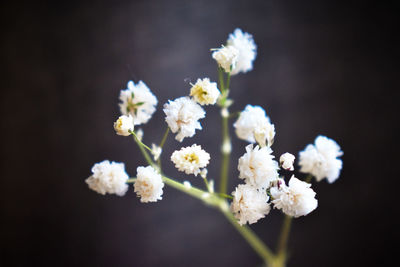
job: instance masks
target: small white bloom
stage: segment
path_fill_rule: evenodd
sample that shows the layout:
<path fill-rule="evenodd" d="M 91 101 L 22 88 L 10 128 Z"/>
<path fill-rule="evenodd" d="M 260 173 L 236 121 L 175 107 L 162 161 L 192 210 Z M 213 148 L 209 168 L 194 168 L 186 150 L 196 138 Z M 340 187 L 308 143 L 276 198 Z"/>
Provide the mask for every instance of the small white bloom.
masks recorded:
<path fill-rule="evenodd" d="M 239 52 L 236 67 L 232 70 L 231 75 L 234 75 L 240 72 L 245 73 L 253 69 L 253 61 L 255 60 L 257 53 L 257 47 L 255 43 L 252 35 L 246 32 L 242 32 L 241 29 L 236 28 L 233 33 L 229 35 L 227 42 L 228 46 L 232 46 L 236 48 Z"/>
<path fill-rule="evenodd" d="M 230 154 L 232 150 L 232 146 L 230 140 L 225 140 L 224 139 L 223 144 L 221 148 L 222 153 L 225 154 Z"/>
<path fill-rule="evenodd" d="M 186 173 L 187 174 L 193 174 L 196 176 L 202 171 L 201 169 L 207 166 L 210 160 L 210 156 L 207 152 L 202 149 L 200 145 L 193 144 L 192 146 L 188 147 L 183 147 L 178 151 L 174 151 L 171 156 L 171 160 L 175 165 L 178 170 Z"/>
<path fill-rule="evenodd" d="M 189 190 L 190 188 L 191 190 L 191 186 L 192 187 L 190 182 L 188 181 L 184 181 L 183 184 L 185 187 L 185 188 Z"/>
<path fill-rule="evenodd" d="M 104 160 L 103 162 L 97 163 L 92 167 L 92 171 L 93 175 L 86 179 L 86 183 L 88 184 L 89 188 L 95 191 L 100 194 L 104 195 L 107 193 L 111 194 L 115 194 L 119 196 L 124 196 L 129 187 L 126 182 L 129 178 L 128 174 L 125 171 L 124 163 L 109 162 L 108 160 Z"/>
<path fill-rule="evenodd" d="M 285 153 L 281 155 L 280 160 L 279 160 L 281 165 L 283 169 L 293 171 L 294 169 L 293 165 L 295 158 L 295 156 L 289 153 Z"/>
<path fill-rule="evenodd" d="M 202 107 L 193 100 L 188 97 L 181 97 L 176 99 L 165 104 L 163 110 L 166 115 L 165 119 L 169 127 L 173 133 L 178 133 L 175 138 L 177 141 L 182 142 L 185 137 L 193 137 L 196 129 L 202 130 L 200 122 L 198 120 L 205 117 L 205 112 Z"/>
<path fill-rule="evenodd" d="M 229 116 L 229 112 L 227 108 L 225 107 L 223 108 L 222 108 L 220 113 L 221 115 L 221 117 L 226 118 L 230 117 Z"/>
<path fill-rule="evenodd" d="M 211 83 L 209 78 L 206 78 L 202 79 L 198 79 L 197 81 L 192 87 L 190 91 L 190 96 L 192 96 L 196 102 L 200 104 L 201 105 L 214 105 L 220 95 L 220 92 L 217 87 L 217 83 L 213 82 L 212 81 Z"/>
<path fill-rule="evenodd" d="M 155 202 L 162 199 L 163 190 L 164 184 L 161 176 L 153 167 L 149 166 L 146 167 L 140 166 L 137 169 L 137 179 L 134 184 L 134 191 L 137 195 L 141 197 L 140 201 L 144 203 L 149 202 Z"/>
<path fill-rule="evenodd" d="M 265 111 L 262 107 L 258 106 L 247 105 L 243 111 L 241 112 L 239 117 L 234 124 L 238 138 L 245 140 L 251 143 L 257 142 L 261 147 L 266 145 L 271 146 L 273 142 L 275 134 L 275 129 L 274 125 L 270 123 L 270 119 L 266 115 Z"/>
<path fill-rule="evenodd" d="M 158 103 L 157 99 L 144 82 L 140 81 L 135 85 L 133 81 L 129 81 L 127 85 L 129 88 L 120 91 L 120 100 L 123 102 L 119 104 L 121 113 L 125 115 L 131 114 L 135 125 L 147 123 L 152 116 L 156 109 L 155 107 Z"/>
<path fill-rule="evenodd" d="M 124 115 L 120 116 L 114 123 L 114 128 L 117 134 L 120 135 L 124 136 L 128 136 L 132 133 L 129 132 L 134 130 L 134 128 L 133 117 L 129 114 L 128 116 Z"/>
<path fill-rule="evenodd" d="M 144 133 L 142 129 L 140 127 L 136 132 L 136 136 L 140 142 L 141 141 L 142 141 Z"/>
<path fill-rule="evenodd" d="M 243 156 L 239 158 L 238 171 L 239 169 L 239 178 L 245 179 L 246 183 L 250 184 L 257 188 L 265 188 L 269 187 L 270 183 L 278 179 L 278 171 L 279 167 L 278 162 L 274 160 L 274 156 L 270 154 L 273 152 L 269 147 L 264 147 L 260 149 L 259 146 L 255 146 L 254 149 L 252 144 L 246 146 L 246 152 Z"/>
<path fill-rule="evenodd" d="M 293 217 L 305 216 L 317 208 L 319 202 L 315 198 L 316 193 L 310 188 L 311 184 L 302 181 L 293 176 L 292 176 L 289 182 L 289 186 L 285 185 L 284 181 L 276 187 L 271 187 L 270 191 L 273 201 L 274 207 L 282 210 L 286 214 Z"/>
<path fill-rule="evenodd" d="M 304 173 L 310 173 L 315 177 L 317 181 L 321 181 L 323 178 L 327 178 L 328 182 L 332 183 L 339 177 L 342 166 L 342 160 L 338 159 L 338 157 L 343 155 L 343 153 L 340 149 L 340 147 L 335 141 L 324 136 L 318 136 L 315 140 L 315 145 L 309 144 L 304 150 L 299 153 L 299 164 L 301 167 L 300 171 Z"/>
<path fill-rule="evenodd" d="M 152 154 L 155 161 L 157 161 L 159 158 L 162 152 L 162 148 L 153 143 L 152 146 L 151 151 L 152 149 Z"/>
<path fill-rule="evenodd" d="M 239 184 L 236 188 L 234 192 L 232 192 L 233 200 L 231 204 L 231 210 L 239 221 L 237 222 L 241 225 L 248 223 L 251 224 L 256 222 L 260 219 L 265 217 L 270 211 L 270 206 L 268 202 L 269 198 L 265 192 L 258 190 L 249 184 Z"/>
<path fill-rule="evenodd" d="M 235 47 L 231 46 L 222 46 L 221 48 L 217 49 L 213 52 L 212 56 L 217 62 L 220 67 L 224 69 L 224 71 L 228 73 L 235 68 L 237 61 L 239 52 Z"/>
<path fill-rule="evenodd" d="M 207 168 L 205 168 L 201 170 L 200 175 L 203 179 L 206 179 L 207 177 L 208 172 Z"/>

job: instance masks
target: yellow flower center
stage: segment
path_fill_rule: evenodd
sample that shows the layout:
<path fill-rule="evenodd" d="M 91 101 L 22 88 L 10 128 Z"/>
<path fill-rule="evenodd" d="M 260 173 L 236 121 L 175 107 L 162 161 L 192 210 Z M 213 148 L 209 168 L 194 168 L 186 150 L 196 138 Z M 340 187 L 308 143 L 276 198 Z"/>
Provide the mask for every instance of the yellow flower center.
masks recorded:
<path fill-rule="evenodd" d="M 185 160 L 190 162 L 191 163 L 199 163 L 199 157 L 194 153 L 190 153 L 192 154 L 186 154 L 184 157 Z"/>

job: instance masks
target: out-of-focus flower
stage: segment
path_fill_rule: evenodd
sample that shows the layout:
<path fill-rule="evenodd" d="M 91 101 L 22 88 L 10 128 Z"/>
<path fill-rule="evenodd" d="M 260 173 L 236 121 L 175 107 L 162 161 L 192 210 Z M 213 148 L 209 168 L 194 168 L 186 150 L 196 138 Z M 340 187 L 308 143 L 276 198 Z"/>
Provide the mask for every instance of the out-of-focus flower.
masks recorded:
<path fill-rule="evenodd" d="M 203 150 L 200 145 L 193 144 L 192 146 L 188 147 L 184 147 L 179 150 L 173 152 L 171 156 L 171 160 L 175 165 L 178 170 L 186 173 L 187 174 L 193 174 L 196 176 L 202 172 L 202 168 L 206 167 L 209 163 L 210 157 L 209 153 Z"/>
<path fill-rule="evenodd" d="M 104 195 L 107 193 L 111 194 L 115 194 L 119 196 L 124 196 L 129 187 L 126 182 L 129 178 L 128 174 L 125 171 L 124 163 L 109 162 L 108 160 L 104 160 L 103 162 L 97 163 L 92 167 L 92 171 L 93 175 L 86 179 L 86 183 L 88 184 L 89 188 L 95 191 L 100 194 Z"/>
<path fill-rule="evenodd" d="M 338 159 L 338 157 L 343 155 L 343 153 L 340 149 L 340 147 L 335 141 L 324 136 L 318 136 L 315 140 L 315 145 L 311 144 L 307 145 L 305 149 L 299 153 L 299 164 L 301 168 L 300 171 L 304 173 L 310 173 L 315 177 L 317 181 L 321 181 L 322 179 L 327 178 L 328 182 L 332 183 L 339 177 L 342 166 L 342 160 Z"/>
<path fill-rule="evenodd" d="M 128 116 L 125 115 L 121 115 L 114 123 L 114 128 L 117 134 L 120 135 L 124 136 L 128 136 L 132 133 L 129 132 L 134 130 L 134 126 L 133 117 L 129 114 Z"/>
<path fill-rule="evenodd" d="M 254 149 L 252 144 L 246 146 L 246 152 L 243 156 L 239 158 L 238 171 L 239 169 L 239 178 L 245 179 L 246 183 L 250 184 L 257 188 L 268 188 L 271 182 L 275 181 L 278 177 L 278 171 L 279 167 L 278 162 L 274 160 L 274 156 L 271 154 L 272 150 L 268 147 L 264 147 L 260 149 L 260 147 L 255 145 Z"/>
<path fill-rule="evenodd" d="M 178 133 L 175 138 L 177 141 L 182 142 L 185 137 L 190 137 L 194 136 L 196 129 L 202 129 L 200 122 L 198 120 L 205 117 L 205 112 L 202 107 L 193 100 L 188 97 L 181 97 L 176 99 L 165 104 L 163 110 L 166 115 L 165 119 L 169 127 L 173 133 Z"/>
<path fill-rule="evenodd" d="M 318 202 L 315 198 L 316 193 L 310 188 L 311 184 L 301 181 L 295 177 L 292 176 L 289 182 L 289 186 L 285 186 L 284 181 L 278 185 L 280 186 L 272 187 L 271 186 L 270 191 L 272 198 L 272 202 L 275 208 L 282 210 L 286 214 L 293 217 L 305 216 L 317 208 Z"/>
<path fill-rule="evenodd" d="M 235 48 L 239 51 L 236 66 L 232 70 L 231 75 L 237 74 L 241 72 L 245 73 L 253 69 L 253 61 L 255 60 L 257 53 L 257 47 L 255 43 L 252 35 L 246 32 L 242 32 L 242 30 L 237 28 L 233 33 L 229 35 L 229 37 L 227 41 L 227 45 Z"/>
<path fill-rule="evenodd" d="M 151 151 L 152 149 L 152 154 L 155 161 L 157 161 L 159 158 L 162 152 L 162 148 L 153 143 L 152 146 Z"/>
<path fill-rule="evenodd" d="M 121 103 L 119 104 L 121 113 L 125 115 L 131 114 L 135 125 L 138 125 L 146 123 L 149 121 L 156 109 L 155 107 L 158 103 L 157 99 L 144 82 L 140 81 L 135 85 L 133 81 L 129 81 L 127 85 L 128 88 L 120 91 L 120 97 Z"/>
<path fill-rule="evenodd" d="M 283 154 L 282 154 L 279 161 L 280 161 L 280 165 L 281 165 L 283 169 L 292 171 L 294 170 L 293 163 L 294 165 L 295 156 L 289 153 L 285 153 Z"/>
<path fill-rule="evenodd" d="M 212 81 L 211 83 L 209 78 L 206 78 L 202 79 L 198 79 L 197 81 L 192 87 L 190 91 L 190 96 L 192 96 L 196 102 L 200 104 L 201 105 L 214 105 L 220 95 L 220 92 L 217 87 L 217 83 L 213 82 Z"/>
<path fill-rule="evenodd" d="M 134 192 L 141 198 L 140 201 L 144 203 L 151 202 L 155 202 L 162 199 L 163 190 L 164 184 L 161 176 L 153 167 L 149 166 L 146 167 L 140 166 L 137 169 L 137 178 L 134 184 Z"/>
<path fill-rule="evenodd" d="M 270 206 L 268 202 L 269 198 L 265 192 L 258 190 L 249 184 L 239 184 L 236 188 L 234 192 L 232 192 L 233 198 L 231 205 L 231 210 L 236 218 L 238 219 L 238 223 L 241 225 L 248 223 L 251 224 L 256 222 L 260 219 L 265 217 L 270 211 Z"/>
<path fill-rule="evenodd" d="M 219 66 L 227 73 L 231 72 L 231 69 L 234 70 L 237 62 L 239 52 L 235 47 L 231 46 L 222 46 L 221 48 L 217 49 L 212 53 L 212 57 L 216 60 Z"/>
<path fill-rule="evenodd" d="M 239 117 L 234 124 L 238 138 L 245 140 L 251 143 L 257 142 L 261 147 L 266 145 L 271 146 L 273 142 L 275 134 L 275 129 L 274 125 L 270 123 L 270 119 L 266 115 L 265 111 L 262 107 L 258 106 L 247 105 L 243 111 L 241 112 Z"/>

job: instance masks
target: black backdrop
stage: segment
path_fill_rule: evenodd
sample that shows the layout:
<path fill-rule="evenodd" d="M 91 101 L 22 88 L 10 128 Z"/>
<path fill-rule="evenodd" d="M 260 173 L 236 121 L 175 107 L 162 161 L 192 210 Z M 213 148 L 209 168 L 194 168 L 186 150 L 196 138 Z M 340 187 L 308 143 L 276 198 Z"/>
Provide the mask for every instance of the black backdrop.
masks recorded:
<path fill-rule="evenodd" d="M 398 34 L 393 26 L 398 19 L 393 7 L 387 3 L 376 4 L 317 1 L 127 1 L 92 2 L 68 1 L 63 4 L 49 1 L 27 5 L 4 2 L 1 7 L 2 32 L 1 53 L 2 62 L 1 125 L 1 246 L 0 266 L 258 266 L 262 263 L 258 257 L 219 213 L 171 188 L 164 189 L 164 199 L 154 204 L 141 204 L 130 189 L 125 197 L 101 196 L 89 190 L 84 182 L 93 164 L 104 159 L 125 162 L 128 173 L 134 176 L 136 167 L 145 164 L 132 140 L 115 135 L 111 125 L 118 115 L 118 94 L 130 79 L 145 81 L 159 99 L 158 111 L 148 125 L 143 127 L 147 144 L 160 139 L 166 126 L 161 108 L 166 101 L 188 93 L 189 86 L 184 80 L 207 76 L 216 79 L 215 62 L 211 59 L 209 49 L 220 46 L 236 26 L 253 34 L 258 47 L 258 55 L 252 72 L 232 78 L 232 97 L 237 100 L 231 110 L 240 110 L 248 103 L 264 106 L 276 127 L 277 135 L 273 148 L 276 156 L 288 151 L 296 154 L 321 133 L 336 140 L 344 151 L 344 166 L 340 180 L 331 185 L 324 182 L 314 185 L 319 201 L 319 208 L 307 217 L 296 219 L 290 241 L 290 266 L 380 266 L 389 264 L 397 245 L 390 245 L 398 237 L 397 222 L 393 216 L 398 209 L 397 177 L 394 172 L 398 163 L 395 139 L 397 102 L 398 46 L 394 41 Z M 219 114 L 214 106 L 207 109 L 208 117 L 202 122 L 204 130 L 182 144 L 200 143 L 212 156 L 210 177 L 218 175 Z M 282 216 L 275 211 L 252 228 L 270 245 L 274 245 L 278 234 Z M 201 185 L 199 179 L 180 176 L 168 160 L 164 160 L 167 172 L 181 180 L 190 179 L 194 185 Z M 234 139 L 233 166 L 244 150 L 244 142 Z M 170 138 L 164 152 L 165 159 L 180 145 Z M 238 183 L 236 167 L 232 167 L 231 190 Z"/>

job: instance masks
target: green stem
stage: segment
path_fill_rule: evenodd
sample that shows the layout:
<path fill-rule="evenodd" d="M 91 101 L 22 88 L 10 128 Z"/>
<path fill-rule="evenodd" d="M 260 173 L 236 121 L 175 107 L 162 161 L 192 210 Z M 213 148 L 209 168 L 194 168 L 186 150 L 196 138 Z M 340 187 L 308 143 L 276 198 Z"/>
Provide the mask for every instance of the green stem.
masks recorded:
<path fill-rule="evenodd" d="M 168 185 L 176 189 L 192 196 L 199 199 L 203 199 L 204 195 L 205 194 L 209 193 L 207 192 L 192 186 L 189 188 L 187 187 L 183 184 L 165 176 L 162 176 L 164 182 Z"/>
<path fill-rule="evenodd" d="M 159 147 L 162 148 L 163 148 L 164 145 L 167 139 L 170 129 L 168 126 L 164 134 L 160 144 Z"/>
<path fill-rule="evenodd" d="M 127 180 L 126 183 L 133 183 L 138 179 L 136 178 L 131 178 Z"/>
<path fill-rule="evenodd" d="M 141 142 L 133 131 L 132 131 L 134 138 L 135 142 L 136 142 L 142 154 L 146 160 L 148 164 L 152 166 L 157 169 L 158 169 L 158 167 L 152 160 L 150 156 L 146 150 L 145 148 L 146 146 Z"/>
<path fill-rule="evenodd" d="M 224 81 L 223 75 L 223 71 L 221 67 L 218 67 L 218 72 L 220 87 L 221 93 L 224 93 L 225 92 Z"/>
<path fill-rule="evenodd" d="M 240 226 L 237 221 L 237 220 L 229 210 L 222 210 L 221 208 L 221 211 L 225 216 L 228 220 L 242 236 L 254 250 L 264 261 L 266 263 L 270 263 L 274 262 L 275 258 L 274 254 L 271 251 L 255 233 L 247 226 Z"/>
<path fill-rule="evenodd" d="M 277 250 L 278 255 L 281 255 L 286 253 L 287 247 L 288 237 L 289 237 L 292 221 L 292 217 L 287 215 L 285 215 L 282 228 L 278 245 L 278 252 Z"/>
<path fill-rule="evenodd" d="M 227 75 L 227 77 L 226 88 L 224 89 L 229 90 L 230 88 L 229 89 L 230 84 L 230 77 L 231 79 L 230 71 Z"/>

